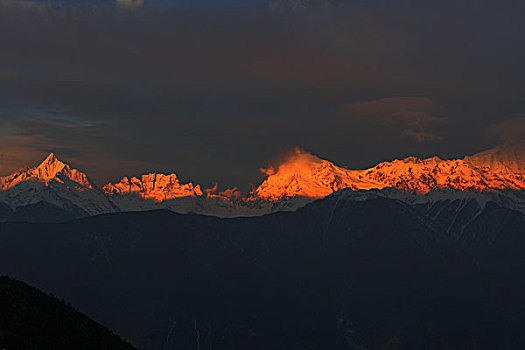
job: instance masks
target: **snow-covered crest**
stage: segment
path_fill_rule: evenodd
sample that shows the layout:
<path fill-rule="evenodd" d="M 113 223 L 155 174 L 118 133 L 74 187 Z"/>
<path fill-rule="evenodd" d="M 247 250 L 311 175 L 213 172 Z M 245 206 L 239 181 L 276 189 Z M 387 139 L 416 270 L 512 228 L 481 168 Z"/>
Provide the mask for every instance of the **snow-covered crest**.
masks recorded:
<path fill-rule="evenodd" d="M 52 181 L 55 181 L 63 183 L 69 180 L 81 187 L 92 189 L 96 187 L 89 179 L 86 174 L 76 169 L 74 169 L 57 158 L 54 153 L 50 153 L 41 164 L 33 168 L 25 168 L 8 176 L 0 178 L 0 190 L 7 190 L 14 187 L 24 181 L 30 181 L 43 182 L 47 184 Z"/>
<path fill-rule="evenodd" d="M 56 157 L 55 153 L 50 153 L 41 164 L 32 168 L 25 168 L 8 176 L 0 178 L 0 199 L 14 209 L 39 202 L 46 202 L 62 209 L 75 207 L 89 215 L 94 215 L 109 212 L 118 211 L 117 207 L 101 192 L 85 173 L 73 168 Z"/>
<path fill-rule="evenodd" d="M 467 198 L 481 203 L 488 200 L 509 204 L 512 208 L 523 210 L 525 201 L 520 194 L 525 191 L 524 148 L 520 145 L 506 145 L 461 159 L 444 160 L 438 157 L 423 159 L 412 157 L 381 163 L 371 168 L 358 170 L 344 168 L 297 148 L 284 162 L 272 168 L 261 169 L 267 176 L 260 186 L 243 197 L 236 189 L 218 193 L 216 187 L 203 190 L 199 184 L 181 183 L 175 174 L 148 174 L 136 177 L 126 177 L 116 183 L 109 183 L 101 189 L 91 182 L 86 174 L 69 166 L 52 153 L 40 164 L 33 168 L 25 168 L 8 176 L 0 178 L 0 199 L 13 208 L 41 201 L 61 207 L 77 206 L 90 215 L 123 210 L 127 211 L 165 208 L 178 212 L 232 217 L 261 215 L 282 210 L 295 210 L 308 203 L 343 189 L 368 192 L 350 196 L 355 199 L 378 194 L 374 191 L 382 190 L 381 195 L 412 203 L 435 201 L 443 195 L 438 190 L 445 190 L 447 198 L 463 197 L 466 193 L 481 195 Z M 503 193 L 500 197 L 486 194 Z"/>
<path fill-rule="evenodd" d="M 435 189 L 453 189 L 470 192 L 488 192 L 496 190 L 525 190 L 525 150 L 523 146 L 513 146 L 505 145 L 462 159 L 444 160 L 437 157 L 422 159 L 413 157 L 381 163 L 369 169 L 353 170 L 343 168 L 302 151 L 298 150 L 280 165 L 266 172 L 269 176 L 261 185 L 252 192 L 250 199 L 266 199 L 272 201 L 299 196 L 321 198 L 341 189 L 365 190 L 393 188 L 413 193 L 425 194 Z"/>

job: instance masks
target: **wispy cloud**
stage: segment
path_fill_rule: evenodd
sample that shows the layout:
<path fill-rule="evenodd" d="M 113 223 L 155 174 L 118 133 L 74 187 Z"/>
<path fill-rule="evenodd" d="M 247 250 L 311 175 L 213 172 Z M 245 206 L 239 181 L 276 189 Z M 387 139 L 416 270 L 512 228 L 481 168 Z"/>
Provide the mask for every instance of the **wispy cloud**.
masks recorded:
<path fill-rule="evenodd" d="M 449 119 L 438 115 L 441 108 L 439 104 L 433 100 L 428 98 L 414 97 L 394 97 L 370 101 L 355 103 L 345 106 L 342 110 L 345 115 L 364 118 L 375 119 L 387 127 L 396 126 L 402 126 L 402 136 L 412 138 L 418 142 L 442 140 L 443 136 L 438 135 L 429 131 L 432 126 L 447 123 Z"/>
<path fill-rule="evenodd" d="M 116 6 L 118 9 L 129 10 L 133 10 L 142 7 L 144 3 L 144 0 L 116 0 Z"/>
<path fill-rule="evenodd" d="M 443 138 L 444 137 L 438 135 L 426 132 L 421 131 L 417 131 L 410 129 L 405 129 L 403 132 L 403 136 L 407 137 L 412 138 L 419 142 L 429 141 L 433 141 L 442 140 Z"/>
<path fill-rule="evenodd" d="M 525 115 L 521 114 L 519 115 L 515 115 L 509 119 L 497 124 L 490 125 L 487 130 L 488 135 L 497 137 L 503 141 L 508 141 L 525 140 Z"/>

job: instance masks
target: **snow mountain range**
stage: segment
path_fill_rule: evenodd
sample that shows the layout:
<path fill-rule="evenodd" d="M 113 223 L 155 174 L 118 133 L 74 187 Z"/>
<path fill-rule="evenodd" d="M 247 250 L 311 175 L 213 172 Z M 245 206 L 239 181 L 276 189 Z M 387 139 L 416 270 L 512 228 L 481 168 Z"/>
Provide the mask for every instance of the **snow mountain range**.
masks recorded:
<path fill-rule="evenodd" d="M 361 170 L 345 169 L 297 148 L 285 161 L 275 168 L 261 169 L 267 176 L 260 186 L 244 196 L 234 188 L 219 193 L 215 189 L 203 189 L 199 184 L 181 183 L 176 174 L 147 174 L 137 177 L 124 177 L 121 181 L 107 184 L 100 188 L 84 173 L 59 160 L 52 152 L 38 167 L 22 169 L 10 175 L 0 178 L 0 220 L 19 221 L 60 221 L 88 216 L 123 211 L 140 211 L 158 209 L 167 209 L 180 213 L 192 213 L 222 217 L 257 216 L 279 211 L 293 211 L 311 202 L 338 192 L 333 196 L 350 196 L 356 200 L 377 196 L 396 199 L 420 207 L 428 206 L 427 211 L 435 210 L 438 203 L 453 202 L 459 205 L 474 205 L 482 209 L 488 201 L 525 213 L 525 148 L 523 144 L 506 144 L 462 159 L 445 160 L 435 157 L 424 159 L 413 157 L 381 163 L 372 168 Z"/>

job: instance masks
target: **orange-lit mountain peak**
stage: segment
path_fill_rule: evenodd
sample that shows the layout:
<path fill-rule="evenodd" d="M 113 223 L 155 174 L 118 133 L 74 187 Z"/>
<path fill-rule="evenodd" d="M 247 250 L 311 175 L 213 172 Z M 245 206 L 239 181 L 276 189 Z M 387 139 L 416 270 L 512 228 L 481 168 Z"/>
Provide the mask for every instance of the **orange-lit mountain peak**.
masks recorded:
<path fill-rule="evenodd" d="M 95 187 L 86 175 L 78 170 L 71 167 L 58 159 L 54 153 L 50 153 L 39 165 L 33 168 L 25 168 L 6 177 L 0 178 L 0 189 L 5 190 L 9 189 L 20 183 L 28 180 L 32 181 L 43 182 L 47 184 L 51 181 L 63 183 L 66 181 L 72 181 L 74 185 L 80 188 L 86 188 L 93 189 Z"/>
<path fill-rule="evenodd" d="M 103 187 L 103 191 L 107 194 L 116 195 L 137 194 L 146 199 L 151 199 L 160 202 L 171 199 L 192 196 L 202 196 L 203 192 L 200 185 L 194 185 L 191 183 L 181 184 L 176 174 L 168 174 L 170 175 L 151 173 L 143 175 L 139 178 L 135 177 L 130 178 L 126 177 L 122 178 L 120 182 L 116 183 L 109 183 Z"/>
<path fill-rule="evenodd" d="M 525 147 L 521 144 L 506 144 L 490 150 L 460 159 L 445 160 L 438 157 L 423 159 L 411 157 L 380 163 L 371 168 L 359 170 L 347 169 L 297 148 L 285 159 L 276 166 L 260 170 L 267 176 L 260 186 L 244 197 L 235 187 L 219 193 L 218 186 L 203 190 L 200 185 L 191 183 L 181 183 L 176 174 L 162 174 L 152 173 L 134 177 L 124 177 L 119 182 L 106 184 L 102 194 L 85 174 L 60 161 L 52 152 L 41 164 L 33 168 L 26 168 L 5 177 L 0 177 L 0 191 L 8 190 L 24 182 L 28 185 L 18 187 L 24 195 L 24 203 L 30 203 L 34 197 L 34 190 L 42 191 L 42 183 L 51 190 L 59 190 L 69 200 L 75 200 L 89 212 L 100 212 L 86 204 L 91 195 L 96 196 L 102 212 L 112 211 L 107 194 L 112 197 L 111 201 L 121 209 L 132 210 L 144 208 L 156 208 L 160 202 L 171 201 L 165 205 L 175 205 L 173 199 L 184 199 L 176 203 L 193 203 L 201 209 L 210 205 L 220 205 L 222 209 L 231 208 L 238 204 L 243 207 L 250 207 L 251 203 L 260 200 L 274 202 L 297 197 L 302 198 L 307 202 L 317 198 L 321 198 L 341 189 L 366 190 L 392 188 L 413 193 L 427 193 L 435 189 L 453 189 L 472 192 L 481 192 L 505 189 L 525 190 Z M 80 197 L 77 191 L 81 191 L 86 194 Z M 12 196 L 11 192 L 6 192 L 4 196 Z"/>
<path fill-rule="evenodd" d="M 313 155 L 298 148 L 283 162 L 276 167 L 260 170 L 269 176 L 259 187 L 252 192 L 250 199 L 262 199 L 274 201 L 279 199 L 299 196 L 315 198 L 321 198 L 328 195 L 336 190 L 347 187 L 341 184 L 342 179 L 348 176 L 348 170 L 336 166 L 332 163 Z"/>
<path fill-rule="evenodd" d="M 35 168 L 35 173 L 39 178 L 44 180 L 48 180 L 53 178 L 67 166 L 68 166 L 57 158 L 54 153 L 50 153 L 46 158 L 40 165 Z"/>
<path fill-rule="evenodd" d="M 495 171 L 505 173 L 525 173 L 525 141 L 513 141 L 474 155 L 472 156 L 465 157 L 465 160 L 478 167 L 487 168 L 494 172 Z"/>
<path fill-rule="evenodd" d="M 423 159 L 409 157 L 381 163 L 369 169 L 359 170 L 344 169 L 301 150 L 297 150 L 284 162 L 276 168 L 264 169 L 268 177 L 260 186 L 251 193 L 250 200 L 262 199 L 273 201 L 285 198 L 300 197 L 321 198 L 343 188 L 362 190 L 394 188 L 415 193 L 427 193 L 436 188 L 450 188 L 465 191 L 478 192 L 505 189 L 525 189 L 525 168 L 524 163 L 525 153 L 522 145 L 505 145 L 464 159 L 444 160 L 438 157 Z"/>
<path fill-rule="evenodd" d="M 51 152 L 43 161 L 41 164 L 48 164 L 57 162 L 61 162 L 57 157 L 54 152 Z"/>

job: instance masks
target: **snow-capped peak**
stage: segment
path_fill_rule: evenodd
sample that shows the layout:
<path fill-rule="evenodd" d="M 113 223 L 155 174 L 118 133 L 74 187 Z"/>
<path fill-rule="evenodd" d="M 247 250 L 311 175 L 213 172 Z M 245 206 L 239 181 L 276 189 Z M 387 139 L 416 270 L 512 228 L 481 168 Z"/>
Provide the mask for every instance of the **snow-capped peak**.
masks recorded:
<path fill-rule="evenodd" d="M 35 168 L 34 173 L 39 179 L 44 180 L 48 180 L 53 178 L 66 167 L 66 164 L 61 161 L 56 157 L 54 153 L 50 153 L 44 161 L 40 165 Z"/>
<path fill-rule="evenodd" d="M 58 182 L 71 181 L 77 186 L 92 189 L 96 187 L 89 179 L 87 175 L 76 169 L 71 168 L 70 166 L 58 159 L 54 153 L 50 153 L 37 167 L 31 168 L 26 168 L 19 171 L 8 176 L 0 178 L 0 190 L 6 190 L 12 188 L 21 183 L 27 181 L 32 181 L 48 183 L 53 180 Z"/>
<path fill-rule="evenodd" d="M 31 168 L 25 168 L 6 177 L 0 177 L 0 201 L 5 203 L 14 209 L 42 202 L 47 203 L 67 211 L 71 211 L 78 215 L 93 215 L 117 211 L 119 210 L 104 193 L 97 188 L 90 180 L 86 174 L 72 167 L 58 159 L 54 153 L 50 153 L 38 166 Z"/>
<path fill-rule="evenodd" d="M 511 145 L 507 144 L 463 159 L 444 160 L 437 157 L 422 159 L 413 157 L 381 163 L 370 169 L 356 170 L 346 169 L 303 151 L 296 150 L 287 160 L 277 167 L 264 170 L 268 177 L 260 186 L 251 193 L 251 200 L 262 199 L 272 201 L 295 197 L 322 198 L 340 189 L 347 188 L 358 190 L 393 188 L 413 193 L 425 194 L 435 189 L 447 188 L 471 192 L 481 192 L 506 189 L 517 190 L 525 190 L 525 148 L 521 145 Z"/>
<path fill-rule="evenodd" d="M 168 174 L 170 175 L 152 173 L 139 177 L 124 177 L 119 183 L 109 183 L 103 187 L 103 191 L 109 195 L 118 195 L 137 194 L 146 199 L 151 199 L 160 202 L 176 198 L 187 197 L 202 196 L 203 192 L 199 184 L 193 185 L 191 182 L 186 184 L 181 184 L 176 174 Z"/>
<path fill-rule="evenodd" d="M 502 145 L 474 155 L 469 157 L 465 157 L 465 159 L 473 164 L 473 165 L 489 169 L 494 172 L 513 173 L 525 173 L 525 142 L 513 141 L 515 142 L 508 142 Z"/>
<path fill-rule="evenodd" d="M 101 189 L 97 188 L 85 174 L 63 162 L 53 153 L 49 154 L 42 163 L 33 168 L 25 168 L 6 177 L 0 177 L 0 199 L 13 208 L 43 201 L 65 208 L 78 207 L 90 215 L 122 210 L 141 210 L 167 208 L 179 212 L 192 212 L 223 216 L 259 215 L 280 210 L 294 210 L 308 203 L 343 189 L 357 191 L 360 199 L 376 194 L 381 190 L 381 194 L 392 194 L 393 198 L 410 201 L 424 197 L 425 202 L 441 197 L 439 189 L 448 189 L 483 195 L 474 197 L 493 200 L 501 190 L 517 190 L 521 193 L 525 188 L 524 146 L 516 145 L 505 145 L 461 159 L 446 160 L 435 157 L 424 159 L 412 157 L 380 163 L 369 169 L 347 169 L 297 148 L 286 160 L 277 166 L 260 170 L 268 176 L 260 186 L 246 196 L 233 189 L 217 194 L 217 187 L 206 189 L 197 184 L 181 182 L 176 174 L 147 174 L 137 177 L 125 177 L 117 183 L 109 183 Z M 511 201 L 506 194 L 503 199 L 513 203 L 523 202 L 523 197 Z M 523 205 L 513 204 L 513 208 L 523 209 Z"/>
<path fill-rule="evenodd" d="M 285 161 L 275 168 L 261 169 L 269 177 L 252 193 L 251 200 L 262 199 L 273 201 L 279 200 L 285 198 L 297 197 L 322 198 L 340 189 L 349 187 L 346 181 L 351 177 L 350 170 L 339 167 L 328 161 L 324 160 L 305 151 L 297 148 L 289 156 Z"/>

